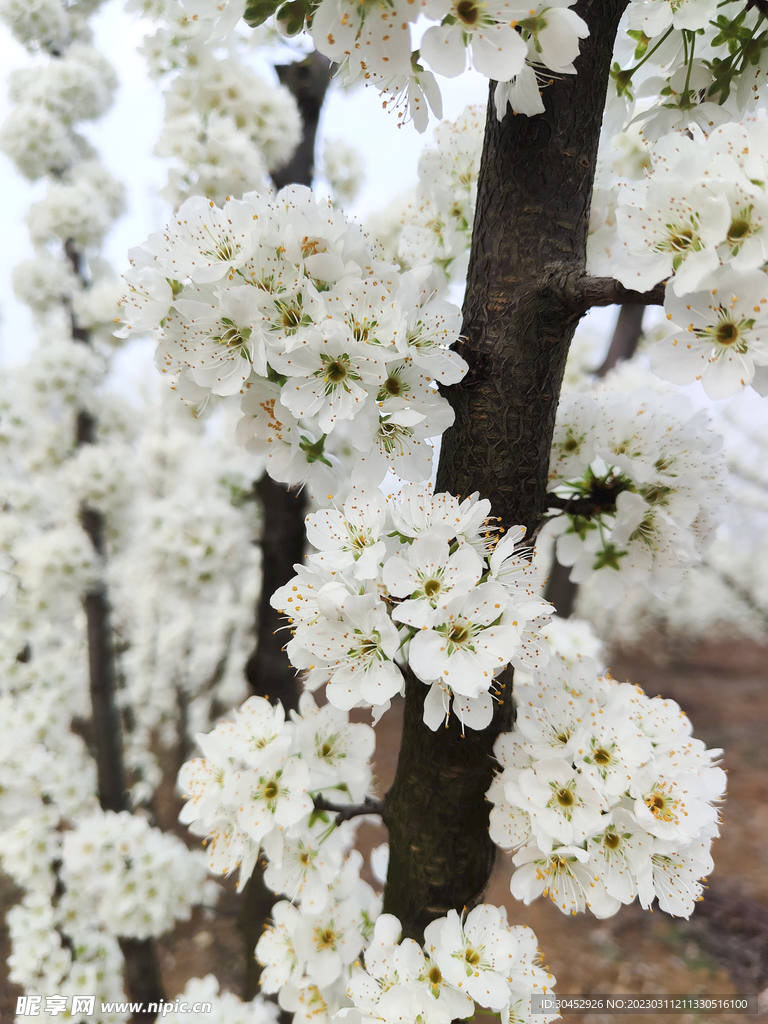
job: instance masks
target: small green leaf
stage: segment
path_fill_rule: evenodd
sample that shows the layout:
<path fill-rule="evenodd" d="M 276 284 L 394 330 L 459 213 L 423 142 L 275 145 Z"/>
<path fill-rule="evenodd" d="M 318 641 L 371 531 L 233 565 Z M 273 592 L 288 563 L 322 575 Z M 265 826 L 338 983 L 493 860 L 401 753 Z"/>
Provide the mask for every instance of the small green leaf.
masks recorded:
<path fill-rule="evenodd" d="M 256 27 L 262 24 L 270 17 L 274 14 L 280 5 L 279 0 L 248 0 L 244 14 L 244 19 L 249 26 Z"/>

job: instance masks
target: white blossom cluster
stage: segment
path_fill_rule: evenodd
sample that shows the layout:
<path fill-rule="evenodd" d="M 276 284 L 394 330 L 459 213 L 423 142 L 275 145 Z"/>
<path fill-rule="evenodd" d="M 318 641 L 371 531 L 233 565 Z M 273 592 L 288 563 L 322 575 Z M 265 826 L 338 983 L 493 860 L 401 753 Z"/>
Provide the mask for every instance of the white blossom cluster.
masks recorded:
<path fill-rule="evenodd" d="M 701 560 L 720 520 L 724 499 L 724 467 L 721 454 L 722 437 L 709 428 L 706 410 L 694 411 L 685 395 L 660 394 L 649 387 L 628 393 L 623 391 L 565 395 L 560 404 L 552 447 L 549 476 L 551 493 L 560 501 L 560 513 L 550 528 L 557 537 L 557 561 L 572 568 L 571 579 L 579 583 L 594 575 L 599 578 L 605 603 L 616 603 L 626 587 L 637 582 L 662 595 L 678 581 L 682 569 Z"/>
<path fill-rule="evenodd" d="M 217 874 L 228 874 L 239 868 L 238 889 L 242 889 L 252 872 L 262 848 L 271 861 L 265 879 L 273 890 L 301 900 L 304 907 L 320 913 L 335 902 L 334 886 L 344 858 L 345 844 L 340 832 L 328 831 L 328 818 L 316 815 L 312 797 L 324 793 L 337 804 L 363 802 L 369 791 L 372 776 L 369 761 L 376 740 L 373 731 L 368 725 L 349 723 L 347 714 L 329 705 L 318 708 L 311 694 L 304 693 L 298 711 L 287 720 L 281 703 L 272 706 L 264 697 L 250 696 L 231 720 L 222 721 L 212 732 L 196 736 L 204 756 L 185 763 L 179 774 L 179 785 L 187 800 L 179 818 L 195 834 L 206 838 L 208 867 Z"/>
<path fill-rule="evenodd" d="M 659 376 L 681 385 L 700 379 L 708 396 L 717 399 L 729 397 L 753 381 L 768 363 L 767 319 L 768 281 L 763 269 L 768 257 L 765 229 L 768 204 L 764 172 L 768 161 L 768 119 L 763 108 L 753 121 L 725 124 L 706 135 L 700 130 L 665 136 L 648 150 L 649 165 L 643 179 L 629 182 L 618 189 L 615 217 L 617 244 L 612 247 L 614 276 L 627 286 L 643 291 L 668 277 L 665 306 L 669 329 L 652 353 L 652 367 Z"/>
<path fill-rule="evenodd" d="M 431 475 L 432 439 L 453 423 L 452 409 L 435 389 L 434 382 L 453 383 L 465 375 L 466 363 L 448 348 L 458 335 L 460 316 L 456 307 L 435 298 L 425 285 L 429 269 L 404 274 L 375 260 L 361 230 L 303 186 L 283 188 L 274 202 L 252 192 L 243 201 L 231 200 L 221 209 L 203 198 L 188 199 L 171 225 L 131 252 L 133 267 L 126 275 L 130 290 L 124 300 L 125 335 L 162 326 L 155 364 L 174 378 L 181 397 L 197 401 L 245 392 L 236 438 L 251 453 L 264 459 L 270 477 L 291 484 L 309 483 L 317 497 L 334 493 L 342 478 L 342 467 L 325 448 L 325 438 L 341 424 L 350 426 L 349 439 L 358 453 L 351 477 L 379 484 L 390 469 L 406 480 L 423 480 Z"/>
<path fill-rule="evenodd" d="M 368 18 L 365 9 L 345 0 L 323 0 L 313 12 L 308 30 L 317 49 L 340 67 L 343 81 L 349 83 L 361 78 L 377 87 L 388 103 L 398 109 L 400 117 L 412 119 L 419 132 L 426 129 L 430 107 L 437 117 L 442 116 L 441 96 L 435 74 L 453 79 L 469 66 L 501 84 L 496 94 L 499 113 L 503 117 L 509 103 L 520 114 L 534 114 L 542 110 L 537 71 L 543 77 L 552 71 L 562 74 L 576 73 L 572 62 L 578 56 L 580 40 L 588 34 L 585 22 L 571 9 L 575 0 L 560 0 L 556 3 L 536 2 L 524 4 L 509 0 L 481 4 L 471 0 L 423 0 L 418 4 L 396 3 Z M 411 29 L 422 15 L 432 23 L 421 36 L 418 51 L 413 49 Z"/>
<path fill-rule="evenodd" d="M 434 145 L 424 148 L 418 163 L 418 184 L 415 194 L 405 203 L 400 202 L 370 219 L 367 226 L 382 247 L 386 258 L 396 260 L 404 270 L 430 265 L 437 268 L 435 276 L 442 289 L 450 282 L 462 282 L 465 277 L 474 219 L 478 175 L 483 142 L 485 106 L 476 105 L 467 107 L 456 121 L 443 121 L 434 130 Z"/>
<path fill-rule="evenodd" d="M 726 774 L 714 764 L 722 751 L 709 748 L 691 736 L 691 722 L 674 701 L 648 697 L 639 687 L 601 675 L 594 660 L 578 658 L 571 662 L 555 657 L 544 670 L 514 679 L 517 710 L 515 732 L 500 735 L 493 750 L 503 767 L 487 794 L 492 803 L 490 833 L 497 845 L 514 851 L 511 893 L 526 903 L 546 893 L 563 913 L 578 913 L 588 908 L 599 918 L 609 917 L 636 898 L 647 909 L 656 898 L 662 910 L 688 919 L 703 889 L 702 880 L 712 869 L 711 842 L 719 833 L 717 804 L 725 792 Z"/>
<path fill-rule="evenodd" d="M 335 815 L 369 797 L 374 734 L 369 725 L 349 723 L 347 713 L 327 704 L 319 708 L 307 691 L 287 722 L 282 705 L 251 696 L 233 717 L 197 739 L 204 755 L 183 765 L 178 782 L 188 799 L 179 818 L 206 841 L 209 868 L 220 875 L 239 869 L 238 890 L 243 887 L 262 851 L 268 858 L 263 879 L 272 890 L 288 897 L 274 904 L 271 923 L 255 947 L 262 966 L 261 987 L 265 993 L 277 993 L 279 1004 L 300 1022 L 371 1018 L 391 1022 L 422 1019 L 440 1024 L 472 1015 L 476 1003 L 494 1010 L 507 1009 L 511 1020 L 529 1020 L 531 993 L 547 991 L 555 981 L 540 966 L 535 936 L 529 928 L 508 926 L 505 911 L 483 904 L 461 921 L 455 911 L 426 928 L 424 950 L 411 940 L 400 942 L 401 924 L 394 916 L 380 915 L 381 903 L 372 888 L 360 878 L 361 855 L 349 847 L 349 826 L 335 820 Z M 365 969 L 359 962 L 365 948 Z"/>
<path fill-rule="evenodd" d="M 501 1020 L 517 1024 L 541 1018 L 545 1023 L 554 1019 L 554 1014 L 531 1014 L 531 995 L 548 993 L 556 981 L 541 965 L 534 932 L 526 926 L 508 924 L 505 909 L 482 903 L 461 918 L 454 910 L 425 928 L 423 949 L 414 939 L 401 939 L 399 919 L 383 913 L 376 922 L 373 936 L 364 953 L 364 965 L 356 965 L 347 986 L 347 995 L 354 1005 L 338 1012 L 338 1019 L 358 1024 L 367 1019 L 387 1022 L 422 1021 L 432 1024 L 448 1024 L 452 1020 L 472 1017 L 477 1007 L 500 1013 Z"/>
<path fill-rule="evenodd" d="M 9 1 L 0 10 L 17 37 L 42 56 L 34 68 L 13 73 L 10 92 L 17 105 L 2 130 L 4 148 L 26 177 L 47 177 L 47 188 L 27 216 L 36 255 L 14 268 L 14 289 L 32 310 L 39 342 L 26 363 L 2 371 L 0 406 L 0 467 L 4 481 L 0 520 L 0 837 L 2 867 L 23 893 L 8 915 L 11 980 L 30 994 L 95 995 L 97 1002 L 123 1000 L 123 957 L 117 937 L 154 937 L 188 917 L 193 904 L 213 902 L 202 856 L 134 815 L 103 813 L 98 810 L 96 766 L 81 733 L 91 716 L 88 637 L 83 597 L 108 587 L 124 729 L 123 743 L 128 784 L 135 801 L 149 800 L 160 779 L 158 754 L 187 743 L 186 728 L 209 727 L 214 702 L 226 704 L 244 697 L 243 666 L 250 652 L 257 555 L 252 546 L 252 516 L 236 497 L 249 487 L 232 455 L 223 456 L 177 403 L 169 414 L 133 410 L 104 388 L 115 346 L 114 321 L 122 288 L 98 249 L 122 207 L 122 189 L 75 130 L 79 122 L 100 116 L 113 99 L 115 73 L 92 46 L 87 18 L 99 5 Z M 192 467 L 205 476 L 207 503 L 203 511 L 191 497 Z M 83 525 L 85 514 L 99 517 L 104 551 L 97 551 Z M 204 605 L 199 588 L 210 573 L 212 606 Z M 99 1021 L 120 1022 L 128 1015 L 97 1013 Z"/>
<path fill-rule="evenodd" d="M 218 886 L 208 879 L 203 853 L 191 851 L 176 837 L 151 826 L 144 817 L 125 812 L 101 812 L 78 820 L 76 829 L 65 831 L 62 843 L 60 877 L 65 887 L 60 903 L 62 915 L 80 915 L 105 928 L 109 934 L 138 939 L 159 936 L 173 927 L 176 920 L 189 920 L 193 905 L 215 902 Z"/>
<path fill-rule="evenodd" d="M 168 1012 L 163 1009 L 163 1019 L 170 1024 L 277 1024 L 278 1016 L 278 1009 L 275 1004 L 258 995 L 252 1001 L 242 1001 L 233 993 L 225 990 L 221 992 L 218 979 L 211 973 L 202 978 L 190 978 L 183 991 L 177 998 L 177 1002 L 185 1002 L 189 1005 L 208 1003 L 211 1007 L 210 1011 L 202 1012 L 176 1010 L 175 1007 Z"/>
<path fill-rule="evenodd" d="M 538 596 L 541 583 L 520 546 L 524 537 L 523 527 L 514 527 L 498 540 L 489 502 L 476 494 L 461 502 L 448 493 L 433 494 L 428 486 L 405 485 L 399 502 L 388 502 L 377 489 L 354 488 L 341 509 L 324 509 L 307 516 L 307 536 L 314 549 L 305 566 L 296 565 L 298 575 L 273 594 L 272 606 L 289 616 L 293 636 L 285 648 L 295 668 L 306 671 L 305 684 L 311 691 L 324 684 L 327 698 L 336 708 L 372 707 L 375 720 L 389 707 L 392 696 L 404 692 L 404 664 L 430 689 L 424 704 L 424 722 L 435 731 L 452 710 L 464 725 L 479 731 L 487 727 L 493 715 L 494 679 L 508 664 L 530 668 L 546 663 L 550 650 L 539 633 L 553 609 Z"/>
<path fill-rule="evenodd" d="M 248 64 L 248 43 L 235 29 L 243 5 L 231 4 L 222 18 L 223 4 L 192 4 L 169 0 L 148 4 L 139 0 L 128 7 L 151 17 L 161 27 L 141 47 L 152 77 L 166 81 L 164 126 L 154 152 L 173 161 L 162 196 L 176 209 L 192 195 L 203 195 L 219 203 L 255 189 L 267 193 L 270 189 L 268 172 L 282 167 L 291 157 L 301 137 L 301 119 L 295 99 L 287 87 L 267 81 Z"/>
<path fill-rule="evenodd" d="M 616 45 L 616 63 L 612 72 L 613 88 L 609 92 L 616 114 L 623 113 L 627 122 L 632 119 L 641 126 L 646 139 L 654 140 L 671 131 L 681 131 L 698 126 L 707 131 L 729 120 L 739 120 L 741 115 L 764 102 L 768 57 L 760 31 L 765 27 L 765 12 L 755 4 L 746 4 L 739 0 L 674 0 L 631 0 Z"/>

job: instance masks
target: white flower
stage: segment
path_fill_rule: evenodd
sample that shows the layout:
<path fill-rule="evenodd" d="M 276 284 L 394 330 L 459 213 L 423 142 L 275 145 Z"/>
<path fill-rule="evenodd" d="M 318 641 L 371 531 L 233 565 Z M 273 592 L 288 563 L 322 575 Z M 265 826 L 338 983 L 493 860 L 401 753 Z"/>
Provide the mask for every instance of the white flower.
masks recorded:
<path fill-rule="evenodd" d="M 717 275 L 717 285 L 707 290 L 679 297 L 668 288 L 664 306 L 670 325 L 670 332 L 652 351 L 652 370 L 660 376 L 677 384 L 687 384 L 700 379 L 708 397 L 717 399 L 730 397 L 753 380 L 756 366 L 768 365 L 768 276 L 760 271 L 737 274 L 725 271 Z"/>
<path fill-rule="evenodd" d="M 323 987 L 332 983 L 340 977 L 343 968 L 353 962 L 359 954 L 363 943 L 361 910 L 354 899 L 345 899 L 327 906 L 321 915 L 314 917 L 304 917 L 296 930 L 295 941 L 297 953 L 305 962 L 306 972 L 310 980 Z"/>
<path fill-rule="evenodd" d="M 277 769 L 237 771 L 227 782 L 225 797 L 228 803 L 237 808 L 237 820 L 240 825 L 256 842 L 260 842 L 271 832 L 294 824 L 311 811 L 313 804 L 307 792 L 310 784 L 309 768 L 298 757 L 290 757 Z"/>
<path fill-rule="evenodd" d="M 683 772 L 671 778 L 660 777 L 654 766 L 639 770 L 628 790 L 635 799 L 632 811 L 634 818 L 645 830 L 658 838 L 684 844 L 701 836 L 703 830 L 717 824 L 718 810 L 710 804 L 706 785 L 697 772 Z M 724 775 L 720 769 L 714 769 L 722 774 L 724 790 Z"/>
<path fill-rule="evenodd" d="M 279 901 L 273 905 L 271 913 L 273 923 L 264 932 L 256 945 L 255 954 L 263 968 L 260 980 L 261 989 L 268 994 L 275 993 L 290 982 L 299 979 L 303 972 L 303 964 L 295 948 L 295 938 L 302 925 L 302 916 L 299 910 L 287 901 Z"/>
<path fill-rule="evenodd" d="M 195 196 L 186 201 L 180 208 L 173 221 L 163 232 L 151 235 L 144 247 L 153 258 L 155 265 L 173 279 L 182 280 L 189 276 L 197 283 L 220 281 L 232 268 L 244 264 L 252 254 L 257 244 L 256 227 L 260 215 L 265 215 L 250 203 L 231 200 L 221 209 L 203 197 Z"/>
<path fill-rule="evenodd" d="M 474 588 L 466 597 L 459 595 L 448 600 L 440 610 L 440 623 L 431 629 L 423 628 L 411 641 L 409 662 L 416 675 L 425 682 L 438 680 L 450 685 L 454 692 L 470 697 L 476 697 L 490 689 L 495 673 L 509 662 L 520 642 L 518 630 L 501 619 L 507 604 L 506 590 L 498 584 L 486 583 Z"/>
<path fill-rule="evenodd" d="M 469 49 L 471 62 L 477 71 L 496 81 L 507 81 L 517 75 L 523 67 L 528 54 L 528 47 L 510 22 L 514 15 L 504 3 L 464 2 L 452 2 L 448 13 L 451 17 L 447 24 L 430 27 L 421 39 L 420 54 L 435 71 L 448 77 L 456 77 L 465 70 Z M 426 5 L 428 15 L 444 18 L 445 4 L 431 0 Z"/>
<path fill-rule="evenodd" d="M 406 599 L 393 610 L 393 619 L 419 629 L 438 625 L 443 617 L 438 608 L 445 608 L 447 601 L 458 595 L 467 594 L 476 586 L 483 572 L 483 563 L 471 547 L 465 545 L 452 554 L 449 543 L 438 536 L 420 535 L 409 548 L 407 560 L 398 556 L 387 560 L 383 568 L 383 578 L 389 594 Z"/>
<path fill-rule="evenodd" d="M 653 886 L 661 909 L 674 916 L 679 916 L 688 919 L 693 911 L 695 902 L 700 901 L 703 888 L 702 882 L 714 867 L 710 852 L 711 840 L 707 839 L 702 842 L 695 842 L 681 848 L 657 839 L 654 843 L 652 860 L 653 878 Z"/>
<path fill-rule="evenodd" d="M 387 614 L 385 605 L 375 594 L 351 595 L 347 593 L 335 595 L 332 603 L 328 592 L 323 592 L 321 606 L 326 618 L 312 625 L 302 639 L 303 646 L 329 667 L 330 679 L 326 692 L 329 701 L 337 707 L 346 710 L 357 705 L 361 700 L 374 705 L 384 704 L 402 688 L 402 673 L 392 660 L 399 646 L 397 630 Z"/>
<path fill-rule="evenodd" d="M 312 331 L 303 346 L 286 354 L 270 356 L 275 370 L 290 376 L 281 393 L 281 401 L 297 417 L 316 416 L 321 430 L 327 434 L 338 420 L 352 419 L 360 412 L 369 396 L 367 387 L 376 388 L 383 378 L 383 365 L 371 348 L 358 342 L 334 323 L 324 326 L 324 332 Z"/>
<path fill-rule="evenodd" d="M 563 913 L 581 913 L 589 903 L 588 894 L 592 890 L 593 875 L 586 867 L 588 852 L 577 846 L 560 846 L 547 853 L 542 852 L 537 845 L 529 845 L 518 852 L 513 859 L 516 869 L 510 883 L 510 890 L 513 896 L 528 905 L 541 895 L 548 895 Z"/>
<path fill-rule="evenodd" d="M 312 563 L 340 571 L 350 570 L 357 580 L 373 579 L 379 574 L 379 564 L 386 556 L 386 546 L 382 536 L 386 515 L 386 508 L 383 494 L 373 489 L 360 486 L 354 488 L 343 504 L 343 513 L 336 510 L 325 509 L 307 516 L 307 539 L 322 553 L 312 556 Z"/>
<path fill-rule="evenodd" d="M 579 844 L 601 828 L 602 811 L 609 807 L 600 787 L 590 777 L 579 772 L 562 757 L 538 761 L 534 766 L 521 771 L 517 783 L 523 802 L 521 806 L 529 813 L 534 834 L 541 849 L 547 851 L 551 850 L 555 841 L 564 845 Z"/>
<path fill-rule="evenodd" d="M 329 888 L 342 868 L 344 839 L 337 830 L 326 836 L 327 825 L 320 820 L 310 829 L 301 825 L 297 826 L 300 834 L 285 836 L 280 865 L 269 862 L 264 872 L 264 881 L 273 892 L 286 894 L 293 903 L 300 901 L 303 912 L 307 914 L 322 913 L 330 900 Z"/>
<path fill-rule="evenodd" d="M 368 725 L 348 722 L 348 715 L 331 704 L 318 708 L 309 692 L 300 696 L 299 715 L 294 715 L 296 726 L 296 743 L 312 774 L 311 784 L 313 790 L 340 791 L 330 793 L 330 798 L 342 802 L 346 792 L 350 801 L 356 804 L 362 803 L 368 792 L 372 775 L 370 762 L 375 746 L 375 733 Z"/>
<path fill-rule="evenodd" d="M 617 808 L 612 815 L 613 821 L 603 833 L 590 837 L 587 846 L 590 854 L 589 867 L 596 873 L 609 896 L 625 904 L 631 903 L 639 894 L 642 906 L 648 906 L 653 899 L 653 884 L 651 859 L 654 841 L 652 836 L 639 827 L 628 812 Z"/>
<path fill-rule="evenodd" d="M 488 904 L 483 904 L 474 908 L 462 922 L 456 911 L 450 911 L 447 916 L 430 923 L 424 931 L 425 950 L 438 967 L 447 981 L 466 992 L 482 1006 L 497 1010 L 507 1003 L 510 992 L 508 979 L 517 951 L 517 941 L 507 926 L 506 911 Z"/>

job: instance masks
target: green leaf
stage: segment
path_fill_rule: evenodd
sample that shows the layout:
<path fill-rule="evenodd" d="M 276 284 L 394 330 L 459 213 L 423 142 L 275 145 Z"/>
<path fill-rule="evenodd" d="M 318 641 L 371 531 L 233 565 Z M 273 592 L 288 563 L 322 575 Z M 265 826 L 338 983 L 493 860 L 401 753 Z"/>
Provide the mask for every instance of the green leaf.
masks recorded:
<path fill-rule="evenodd" d="M 256 27 L 262 24 L 270 17 L 274 14 L 280 5 L 280 0 L 248 0 L 244 14 L 244 19 L 249 26 Z"/>
<path fill-rule="evenodd" d="M 281 27 L 281 32 L 287 36 L 295 36 L 303 30 L 309 6 L 304 0 L 289 0 L 289 2 L 283 3 L 280 7 L 277 13 L 276 18 Z"/>

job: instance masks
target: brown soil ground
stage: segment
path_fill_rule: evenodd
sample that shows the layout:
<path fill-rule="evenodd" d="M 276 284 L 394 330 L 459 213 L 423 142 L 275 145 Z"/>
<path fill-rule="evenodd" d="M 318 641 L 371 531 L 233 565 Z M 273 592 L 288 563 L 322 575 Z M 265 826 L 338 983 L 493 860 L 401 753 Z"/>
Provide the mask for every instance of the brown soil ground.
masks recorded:
<path fill-rule="evenodd" d="M 675 698 L 693 720 L 697 737 L 725 751 L 723 762 L 729 774 L 729 794 L 723 809 L 723 836 L 714 847 L 716 867 L 705 896 L 689 922 L 630 906 L 606 922 L 585 915 L 565 917 L 546 899 L 525 907 L 509 897 L 509 862 L 502 855 L 486 896 L 488 902 L 507 905 L 511 922 L 531 925 L 535 930 L 547 964 L 557 979 L 557 992 L 571 994 L 726 995 L 763 993 L 760 1016 L 746 1019 L 768 1021 L 768 699 L 768 651 L 744 641 L 700 645 L 681 660 L 672 659 L 660 640 L 651 639 L 640 651 L 619 653 L 612 660 L 613 676 L 640 684 L 649 693 Z M 199 912 L 160 942 L 161 967 L 168 997 L 179 994 L 190 977 L 216 973 L 223 987 L 240 993 L 244 974 L 243 940 L 237 924 L 242 900 L 228 883 L 214 914 Z M 380 791 L 385 792 L 394 774 L 399 738 L 401 708 L 395 705 L 378 727 L 377 773 Z M 735 1016 L 686 1014 L 643 1017 L 664 1024 L 735 1021 Z M 18 990 L 0 972 L 0 1019 L 12 1019 Z M 161 825 L 171 828 L 178 808 L 170 786 L 161 793 L 156 807 Z M 610 1024 L 627 1018 L 604 1013 L 566 1016 L 574 1024 Z M 386 831 L 364 824 L 360 831 L 360 845 L 366 849 L 386 840 Z M 0 875 L 0 910 L 4 914 L 18 894 Z M 8 952 L 7 933 L 1 931 L 0 948 L 4 962 Z"/>

